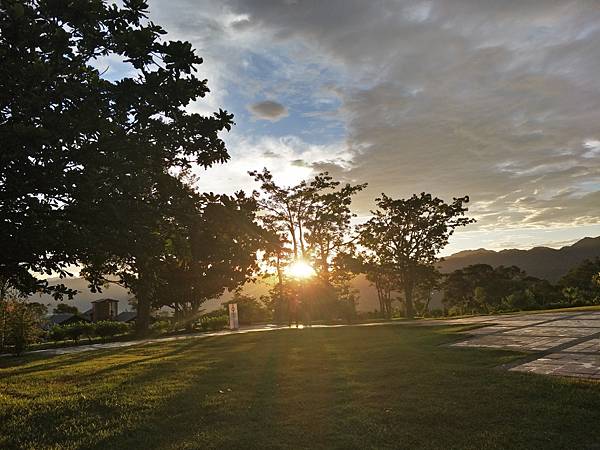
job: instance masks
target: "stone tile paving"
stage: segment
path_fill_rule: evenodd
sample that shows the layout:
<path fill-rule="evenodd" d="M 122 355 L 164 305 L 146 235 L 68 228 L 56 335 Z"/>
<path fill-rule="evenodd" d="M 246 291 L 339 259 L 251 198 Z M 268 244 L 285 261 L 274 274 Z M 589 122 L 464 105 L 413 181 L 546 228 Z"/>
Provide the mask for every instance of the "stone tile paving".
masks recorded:
<path fill-rule="evenodd" d="M 572 353 L 585 352 L 600 352 L 600 338 L 594 338 L 568 348 L 568 352 Z"/>
<path fill-rule="evenodd" d="M 513 350 L 532 351 L 544 351 L 575 340 L 575 338 L 561 337 L 543 337 L 527 335 L 523 336 L 515 335 L 509 335 L 502 333 L 497 335 L 486 335 L 453 344 L 458 347 L 475 347 L 504 348 Z"/>
<path fill-rule="evenodd" d="M 600 353 L 590 354 L 569 353 L 565 352 L 552 353 L 532 361 L 517 366 L 510 369 L 511 371 L 528 372 L 540 374 L 567 376 L 596 379 L 600 380 Z"/>
<path fill-rule="evenodd" d="M 579 320 L 575 319 L 569 320 L 571 319 L 562 320 L 555 322 L 551 322 L 544 325 L 550 327 L 591 327 L 600 328 L 600 315 L 598 318 L 593 320 L 587 319 Z"/>
<path fill-rule="evenodd" d="M 459 347 L 480 347 L 501 348 L 540 353 L 531 357 L 529 361 L 516 365 L 508 370 L 552 375 L 577 377 L 600 380 L 600 312 L 581 312 L 576 312 L 533 314 L 525 316 L 505 316 L 495 317 L 489 321 L 490 325 L 464 332 L 471 337 L 453 345 Z"/>
<path fill-rule="evenodd" d="M 543 325 L 512 329 L 507 330 L 504 334 L 510 335 L 542 337 L 580 337 L 592 335 L 600 331 L 600 329 L 594 328 L 558 327 L 560 326 L 547 326 Z"/>
<path fill-rule="evenodd" d="M 479 328 L 472 329 L 466 332 L 470 335 L 488 335 L 492 333 L 507 331 L 513 330 L 514 327 L 503 326 L 497 325 L 490 325 L 492 326 L 487 326 Z"/>

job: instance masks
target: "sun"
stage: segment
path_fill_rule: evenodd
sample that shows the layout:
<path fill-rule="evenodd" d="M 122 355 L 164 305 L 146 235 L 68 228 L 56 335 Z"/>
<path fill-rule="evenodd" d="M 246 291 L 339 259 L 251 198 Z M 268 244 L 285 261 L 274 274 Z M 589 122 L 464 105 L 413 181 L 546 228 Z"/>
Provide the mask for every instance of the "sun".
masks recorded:
<path fill-rule="evenodd" d="M 294 278 L 301 279 L 305 279 L 313 277 L 315 274 L 313 267 L 309 263 L 304 260 L 295 260 L 291 265 L 287 267 L 286 272 L 289 276 Z"/>

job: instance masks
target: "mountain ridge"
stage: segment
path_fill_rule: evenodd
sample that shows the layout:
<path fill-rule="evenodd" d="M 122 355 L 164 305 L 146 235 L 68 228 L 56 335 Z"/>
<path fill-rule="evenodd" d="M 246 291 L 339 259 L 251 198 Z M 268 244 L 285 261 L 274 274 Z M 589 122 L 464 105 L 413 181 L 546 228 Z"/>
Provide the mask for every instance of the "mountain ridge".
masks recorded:
<path fill-rule="evenodd" d="M 451 255 L 443 259 L 438 265 L 443 274 L 474 264 L 488 264 L 495 267 L 502 265 L 507 266 L 516 266 L 526 271 L 529 275 L 555 282 L 572 268 L 584 260 L 589 258 L 600 257 L 600 236 L 596 237 L 586 237 L 572 244 L 557 249 L 543 246 L 537 246 L 530 249 L 505 249 L 497 251 L 485 249 L 465 250 Z"/>

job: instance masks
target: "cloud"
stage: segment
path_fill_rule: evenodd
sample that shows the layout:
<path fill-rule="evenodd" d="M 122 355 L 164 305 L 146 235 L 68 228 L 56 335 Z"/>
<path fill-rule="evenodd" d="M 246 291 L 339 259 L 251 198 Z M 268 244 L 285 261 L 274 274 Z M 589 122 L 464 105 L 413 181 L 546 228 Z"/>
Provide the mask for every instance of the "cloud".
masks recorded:
<path fill-rule="evenodd" d="M 352 155 L 344 144 L 314 145 L 294 136 L 287 136 L 278 138 L 266 137 L 250 138 L 233 134 L 228 140 L 228 147 L 232 156 L 231 161 L 222 165 L 216 165 L 206 170 L 198 169 L 195 174 L 200 178 L 197 187 L 202 191 L 210 191 L 229 194 L 241 189 L 250 192 L 258 187 L 247 173 L 251 170 L 261 170 L 265 167 L 271 171 L 276 182 L 286 186 L 293 185 L 320 172 L 322 167 L 326 167 L 338 177 L 349 182 L 353 180 L 347 176 L 351 167 L 351 159 Z"/>
<path fill-rule="evenodd" d="M 267 120 L 275 122 L 283 118 L 288 116 L 288 109 L 283 105 L 277 102 L 268 100 L 256 103 L 249 105 L 248 109 L 253 115 L 256 118 Z"/>
<path fill-rule="evenodd" d="M 426 190 L 444 198 L 470 194 L 472 211 L 480 221 L 470 229 L 492 230 L 497 229 L 582 226 L 600 222 L 600 128 L 600 45 L 600 11 L 592 1 L 528 0 L 455 0 L 409 1 L 387 0 L 299 0 L 295 2 L 274 0 L 213 0 L 199 12 L 192 0 L 174 0 L 157 6 L 178 31 L 210 54 L 210 81 L 219 93 L 237 85 L 243 86 L 244 104 L 273 95 L 300 114 L 293 120 L 339 121 L 344 134 L 333 147 L 317 144 L 319 157 L 306 158 L 295 145 L 283 145 L 274 137 L 253 135 L 229 146 L 248 148 L 264 163 L 267 153 L 285 149 L 284 157 L 270 159 L 281 173 L 305 174 L 329 166 L 343 176 L 371 184 L 357 199 L 358 214 L 367 214 L 376 195 L 383 191 L 394 196 L 405 196 Z M 247 164 L 254 168 L 252 157 L 235 152 L 230 165 Z M 255 116 L 277 121 L 281 112 L 250 109 Z M 297 141 L 306 144 L 307 137 L 318 138 L 312 126 L 300 123 L 309 135 Z M 335 100 L 335 108 L 322 112 L 317 106 Z M 232 168 L 230 184 L 238 182 L 233 174 L 245 171 Z M 332 165 L 325 152 L 336 150 Z M 270 143 L 259 151 L 260 143 Z"/>

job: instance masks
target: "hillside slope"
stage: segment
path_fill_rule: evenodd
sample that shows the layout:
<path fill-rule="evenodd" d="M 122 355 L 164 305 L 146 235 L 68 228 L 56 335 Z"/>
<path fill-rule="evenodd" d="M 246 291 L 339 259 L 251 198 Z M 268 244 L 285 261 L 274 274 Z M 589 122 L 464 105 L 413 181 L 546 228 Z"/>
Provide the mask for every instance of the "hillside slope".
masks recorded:
<path fill-rule="evenodd" d="M 526 271 L 529 275 L 555 282 L 570 269 L 588 258 L 600 257 L 600 237 L 591 238 L 587 237 L 573 244 L 557 249 L 545 247 L 537 247 L 527 250 L 510 249 L 497 251 L 483 249 L 462 251 L 445 258 L 440 264 L 441 271 L 446 273 L 474 264 L 488 264 L 495 267 L 500 265 L 507 266 L 515 265 Z"/>

